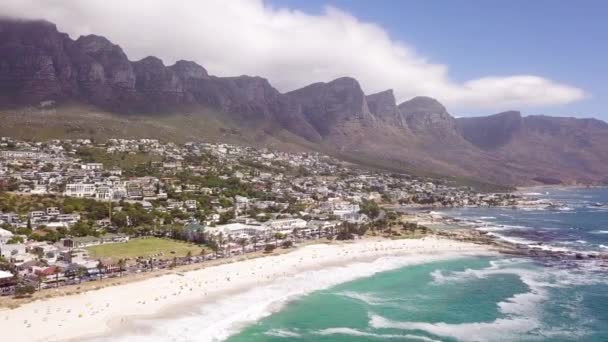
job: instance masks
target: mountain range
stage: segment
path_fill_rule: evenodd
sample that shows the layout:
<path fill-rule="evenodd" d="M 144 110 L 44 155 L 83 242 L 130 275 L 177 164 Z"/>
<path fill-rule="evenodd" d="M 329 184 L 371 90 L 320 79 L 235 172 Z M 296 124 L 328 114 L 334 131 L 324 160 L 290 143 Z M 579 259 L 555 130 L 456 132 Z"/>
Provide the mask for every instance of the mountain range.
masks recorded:
<path fill-rule="evenodd" d="M 193 132 L 181 134 L 203 140 L 217 132 L 238 132 L 240 142 L 261 146 L 272 140 L 276 147 L 287 146 L 326 152 L 352 162 L 394 170 L 471 178 L 502 185 L 575 184 L 608 184 L 608 124 L 600 120 L 542 116 L 522 116 L 519 112 L 511 111 L 484 117 L 453 118 L 441 103 L 430 97 L 420 96 L 398 104 L 391 89 L 366 96 L 356 78 L 344 77 L 328 82 L 320 82 L 282 94 L 264 78 L 251 76 L 215 77 L 195 62 L 181 60 L 167 67 L 159 58 L 150 56 L 138 61 L 131 61 L 121 48 L 102 36 L 88 35 L 73 40 L 50 22 L 0 19 L 0 115 L 4 119 L 0 133 L 21 131 L 30 127 L 79 124 L 78 133 L 103 130 L 108 120 L 100 125 L 92 111 L 108 113 L 122 124 L 135 121 L 140 127 L 157 127 L 145 132 L 138 131 L 137 135 L 162 136 L 162 130 L 179 131 L 173 119 L 187 112 L 188 122 L 207 128 L 198 136 Z M 65 108 L 79 108 L 76 118 L 54 120 L 52 114 L 41 114 L 35 110 L 51 106 L 58 114 Z M 117 130 L 110 135 L 130 135 L 129 129 Z M 83 130 L 89 120 L 91 127 Z"/>

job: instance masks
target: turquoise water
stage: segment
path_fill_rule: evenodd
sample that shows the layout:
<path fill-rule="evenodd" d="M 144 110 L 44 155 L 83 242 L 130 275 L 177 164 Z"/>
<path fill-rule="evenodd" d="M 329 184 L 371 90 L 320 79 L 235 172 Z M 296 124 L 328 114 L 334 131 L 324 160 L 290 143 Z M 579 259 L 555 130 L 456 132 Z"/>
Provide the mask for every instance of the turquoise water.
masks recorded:
<path fill-rule="evenodd" d="M 504 257 L 477 257 L 438 262 L 406 267 L 346 283 L 293 300 L 277 312 L 247 326 L 227 340 L 232 342 L 253 341 L 373 341 L 391 340 L 406 341 L 608 341 L 608 263 L 594 260 L 578 261 L 554 261 Z M 587 190 L 553 190 L 542 195 L 568 204 L 563 210 L 527 211 L 507 209 L 458 209 L 451 212 L 465 218 L 488 221 L 488 227 L 508 238 L 579 250 L 602 251 L 608 243 L 608 211 L 597 207 L 596 202 L 608 201 L 608 191 L 604 189 Z"/>
<path fill-rule="evenodd" d="M 327 290 L 316 292 L 292 302 L 282 310 L 246 328 L 227 340 L 232 342 L 249 341 L 369 341 L 388 340 L 411 341 L 608 341 L 608 287 L 603 274 L 595 274 L 585 271 L 543 266 L 521 259 L 469 258 L 408 267 L 343 284 Z"/>

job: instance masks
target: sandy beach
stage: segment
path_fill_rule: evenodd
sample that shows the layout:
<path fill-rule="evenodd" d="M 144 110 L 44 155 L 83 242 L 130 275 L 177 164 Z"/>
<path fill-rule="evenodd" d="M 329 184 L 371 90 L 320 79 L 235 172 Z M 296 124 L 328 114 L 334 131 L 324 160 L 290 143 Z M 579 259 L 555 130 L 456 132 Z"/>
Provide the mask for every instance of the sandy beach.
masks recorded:
<path fill-rule="evenodd" d="M 72 341 L 98 337 L 103 340 L 109 335 L 130 334 L 147 319 L 168 318 L 181 315 L 195 314 L 206 305 L 215 305 L 205 337 L 213 340 L 226 338 L 234 329 L 267 315 L 291 298 L 379 272 L 404 266 L 467 256 L 492 254 L 489 247 L 433 237 L 420 239 L 384 240 L 363 240 L 347 243 L 316 244 L 299 248 L 289 253 L 209 267 L 200 270 L 166 275 L 145 280 L 69 296 L 39 300 L 14 309 L 1 309 L 0 314 L 0 327 L 5 341 Z M 253 293 L 257 289 L 266 292 Z"/>

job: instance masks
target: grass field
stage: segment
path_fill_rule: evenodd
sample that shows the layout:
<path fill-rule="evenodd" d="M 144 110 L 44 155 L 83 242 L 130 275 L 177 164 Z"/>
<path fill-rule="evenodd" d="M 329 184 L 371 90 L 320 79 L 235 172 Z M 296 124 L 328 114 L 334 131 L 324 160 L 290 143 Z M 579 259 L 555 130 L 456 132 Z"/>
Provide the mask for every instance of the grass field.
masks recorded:
<path fill-rule="evenodd" d="M 102 258 L 111 258 L 115 260 L 127 258 L 148 257 L 162 253 L 162 255 L 155 257 L 159 259 L 171 259 L 174 257 L 184 257 L 189 251 L 194 255 L 200 255 L 201 250 L 200 246 L 183 242 L 168 239 L 152 238 L 137 238 L 124 243 L 109 244 L 89 247 L 85 248 L 89 251 L 91 258 L 95 259 Z M 207 247 L 207 252 L 210 252 Z"/>

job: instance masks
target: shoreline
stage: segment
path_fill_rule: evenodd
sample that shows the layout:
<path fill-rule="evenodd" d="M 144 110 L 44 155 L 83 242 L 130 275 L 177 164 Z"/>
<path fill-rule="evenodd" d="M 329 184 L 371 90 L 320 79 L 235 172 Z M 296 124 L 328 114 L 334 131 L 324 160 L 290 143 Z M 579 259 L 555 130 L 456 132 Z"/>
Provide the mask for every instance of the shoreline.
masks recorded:
<path fill-rule="evenodd" d="M 600 185 L 561 185 L 557 184 L 555 185 L 543 185 L 523 186 L 515 187 L 515 191 L 518 192 L 526 191 L 527 192 L 535 190 L 540 190 L 561 189 L 566 189 L 570 190 L 575 189 L 603 189 L 608 188 L 608 184 Z"/>
<path fill-rule="evenodd" d="M 0 327 L 9 341 L 48 341 L 103 340 L 110 331 L 115 338 L 116 333 L 127 334 L 145 326 L 141 322 L 156 319 L 175 318 L 192 314 L 204 306 L 212 306 L 220 301 L 240 298 L 243 302 L 255 291 L 280 293 L 280 298 L 255 305 L 245 305 L 234 313 L 225 312 L 209 322 L 216 322 L 221 317 L 224 321 L 216 323 L 215 336 L 225 336 L 233 327 L 254 321 L 269 314 L 289 300 L 308 293 L 379 272 L 410 265 L 461 257 L 499 255 L 489 246 L 432 236 L 419 239 L 364 239 L 352 242 L 307 245 L 283 254 L 273 255 L 207 267 L 187 272 L 168 274 L 88 292 L 27 303 L 15 309 L 0 310 Z M 223 310 L 238 310 L 233 305 L 219 306 Z"/>

